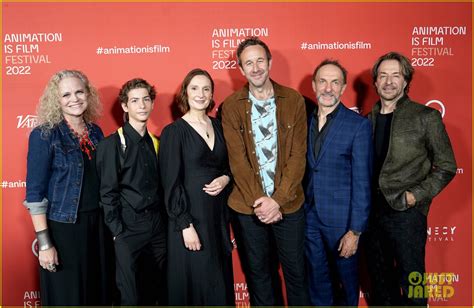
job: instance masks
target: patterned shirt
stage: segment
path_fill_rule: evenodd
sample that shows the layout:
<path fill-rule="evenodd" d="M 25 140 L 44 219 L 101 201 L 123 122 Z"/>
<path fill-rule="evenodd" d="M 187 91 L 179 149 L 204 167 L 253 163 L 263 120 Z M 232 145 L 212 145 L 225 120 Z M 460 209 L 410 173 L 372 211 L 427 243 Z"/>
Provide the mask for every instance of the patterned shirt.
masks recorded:
<path fill-rule="evenodd" d="M 270 196 L 274 193 L 274 182 L 277 157 L 277 135 L 276 106 L 274 97 L 262 101 L 255 98 L 249 90 L 249 97 L 252 102 L 251 115 L 252 129 L 258 163 L 259 163 L 260 172 L 260 176 L 265 193 Z"/>

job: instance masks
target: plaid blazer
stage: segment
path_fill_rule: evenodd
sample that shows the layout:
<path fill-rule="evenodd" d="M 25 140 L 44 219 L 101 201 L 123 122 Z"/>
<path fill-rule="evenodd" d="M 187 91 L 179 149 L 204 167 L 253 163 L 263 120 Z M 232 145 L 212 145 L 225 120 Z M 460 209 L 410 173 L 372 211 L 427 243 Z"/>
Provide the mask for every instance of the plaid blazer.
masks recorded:
<path fill-rule="evenodd" d="M 335 116 L 319 152 L 318 157 L 314 157 L 314 149 L 312 128 L 315 124 L 313 113 L 310 115 L 308 135 L 307 167 L 305 189 L 305 210 L 315 205 L 317 213 L 323 224 L 334 227 L 338 227 L 361 232 L 365 230 L 369 214 L 371 201 L 371 183 L 373 150 L 372 141 L 372 125 L 370 121 L 342 105 Z"/>

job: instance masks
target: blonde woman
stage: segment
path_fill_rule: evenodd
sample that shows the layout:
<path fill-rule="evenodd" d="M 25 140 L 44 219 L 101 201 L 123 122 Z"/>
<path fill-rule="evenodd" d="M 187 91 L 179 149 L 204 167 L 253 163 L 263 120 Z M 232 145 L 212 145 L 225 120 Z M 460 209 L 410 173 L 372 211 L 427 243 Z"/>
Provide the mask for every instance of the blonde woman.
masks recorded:
<path fill-rule="evenodd" d="M 74 70 L 63 70 L 54 74 L 48 83 L 40 100 L 38 108 L 39 125 L 30 133 L 27 162 L 27 184 L 25 206 L 30 212 L 37 239 L 39 251 L 41 301 L 43 306 L 70 305 L 104 305 L 110 303 L 106 278 L 103 224 L 99 208 L 99 182 L 95 167 L 95 147 L 103 137 L 101 129 L 91 122 L 99 116 L 101 105 L 96 91 L 82 72 Z"/>

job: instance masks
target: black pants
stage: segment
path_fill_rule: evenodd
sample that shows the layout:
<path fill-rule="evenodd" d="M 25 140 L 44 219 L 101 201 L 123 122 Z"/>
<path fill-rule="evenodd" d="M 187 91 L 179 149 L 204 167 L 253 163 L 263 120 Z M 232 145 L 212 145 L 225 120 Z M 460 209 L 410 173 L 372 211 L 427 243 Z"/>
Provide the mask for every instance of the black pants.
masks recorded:
<path fill-rule="evenodd" d="M 380 194 L 375 194 L 374 203 L 365 240 L 366 250 L 371 287 L 369 304 L 379 306 L 427 306 L 427 297 L 413 296 L 409 290 L 415 287 L 409 280 L 409 275 L 425 275 L 425 248 L 427 236 L 427 217 L 414 207 L 404 211 L 397 211 L 392 209 Z"/>
<path fill-rule="evenodd" d="M 300 306 L 309 305 L 309 299 L 307 285 L 305 277 L 304 250 L 304 229 L 305 225 L 304 210 L 300 209 L 295 213 L 284 215 L 280 222 L 268 225 L 261 223 L 255 215 L 245 215 L 234 212 L 233 219 L 233 226 L 240 255 L 243 260 L 244 273 L 248 284 L 251 306 L 282 305 L 281 299 L 275 279 L 278 275 L 278 268 L 273 257 L 277 256 L 282 266 L 286 287 L 286 292 L 289 306 Z M 273 240 L 276 245 L 271 245 Z"/>
<path fill-rule="evenodd" d="M 138 261 L 141 255 L 148 250 L 153 257 L 159 271 L 162 272 L 166 251 L 166 228 L 165 221 L 159 211 L 146 211 L 141 213 L 137 213 L 132 209 L 125 206 L 122 210 L 122 220 L 124 224 L 124 231 L 115 239 L 116 277 L 117 286 L 120 292 L 120 305 L 137 305 L 141 304 L 139 300 L 139 290 L 137 290 L 137 271 L 140 267 Z M 157 289 L 155 293 L 159 293 Z"/>

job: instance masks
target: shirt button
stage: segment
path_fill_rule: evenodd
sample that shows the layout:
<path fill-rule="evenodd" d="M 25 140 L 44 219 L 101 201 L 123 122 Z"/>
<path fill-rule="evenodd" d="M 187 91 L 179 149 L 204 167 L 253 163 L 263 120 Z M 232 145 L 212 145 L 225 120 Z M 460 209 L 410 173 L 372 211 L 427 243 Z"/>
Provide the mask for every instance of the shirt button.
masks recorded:
<path fill-rule="evenodd" d="M 82 167 L 82 163 L 79 163 L 78 166 L 81 167 Z"/>
<path fill-rule="evenodd" d="M 291 125 L 288 125 L 288 128 L 291 128 Z"/>
<path fill-rule="evenodd" d="M 149 197 L 147 197 L 148 200 L 152 200 L 151 199 L 150 195 Z"/>
<path fill-rule="evenodd" d="M 255 154 L 255 151 L 252 151 L 252 154 Z"/>
<path fill-rule="evenodd" d="M 253 132 L 250 130 L 247 132 L 250 134 Z"/>
<path fill-rule="evenodd" d="M 249 114 L 249 111 L 246 111 L 246 114 Z"/>

